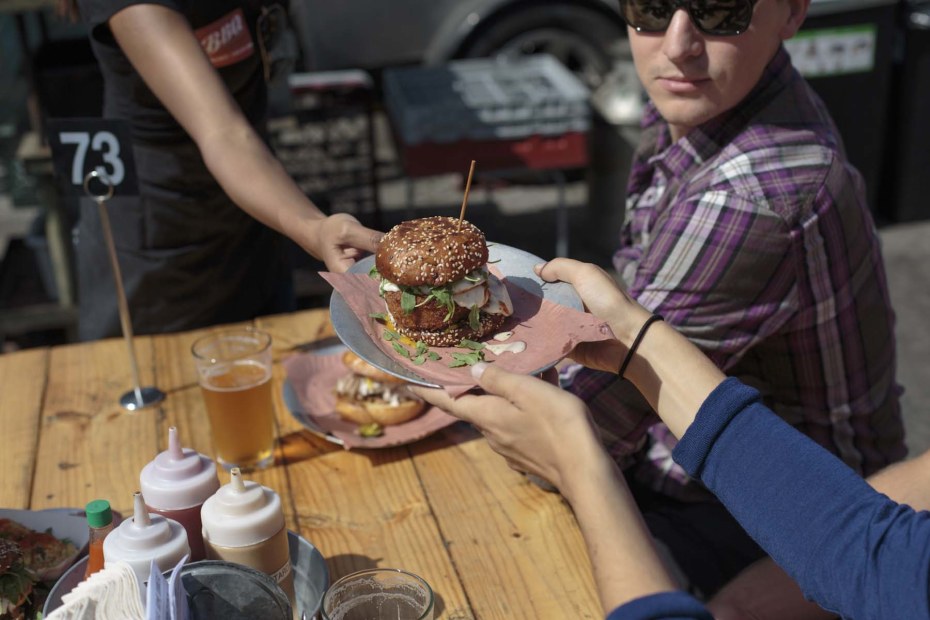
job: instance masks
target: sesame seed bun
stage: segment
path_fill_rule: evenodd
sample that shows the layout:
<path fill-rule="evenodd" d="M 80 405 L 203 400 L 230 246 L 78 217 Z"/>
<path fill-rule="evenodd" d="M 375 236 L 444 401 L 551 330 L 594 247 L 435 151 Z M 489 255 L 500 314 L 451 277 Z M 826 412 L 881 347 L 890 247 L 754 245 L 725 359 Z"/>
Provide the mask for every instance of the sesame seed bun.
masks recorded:
<path fill-rule="evenodd" d="M 399 424 L 409 421 L 419 415 L 425 407 L 425 403 L 421 401 L 403 401 L 396 405 L 376 400 L 359 400 L 338 394 L 335 407 L 337 412 L 343 419 L 360 424 L 377 423 L 382 426 L 387 426 Z"/>
<path fill-rule="evenodd" d="M 393 283 L 406 286 L 439 286 L 456 281 L 488 262 L 488 251 L 485 236 L 475 225 L 463 220 L 460 226 L 458 218 L 437 216 L 405 221 L 395 226 L 385 234 L 380 243 L 376 254 L 375 265 L 382 277 Z"/>
<path fill-rule="evenodd" d="M 425 410 L 426 406 L 425 402 L 410 391 L 408 382 L 378 369 L 348 350 L 342 355 L 342 360 L 351 373 L 339 380 L 335 388 L 336 401 L 335 410 L 343 419 L 359 424 L 377 423 L 383 426 L 399 424 L 413 419 Z"/>

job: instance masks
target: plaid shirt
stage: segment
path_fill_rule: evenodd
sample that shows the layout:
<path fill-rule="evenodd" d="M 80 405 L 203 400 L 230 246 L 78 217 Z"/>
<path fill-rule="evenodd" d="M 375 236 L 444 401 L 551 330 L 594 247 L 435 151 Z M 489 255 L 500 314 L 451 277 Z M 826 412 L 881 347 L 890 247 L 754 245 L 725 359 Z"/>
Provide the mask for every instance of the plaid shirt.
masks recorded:
<path fill-rule="evenodd" d="M 760 390 L 766 402 L 778 415 L 838 456 L 860 474 L 867 475 L 906 455 L 896 381 L 893 319 L 877 234 L 866 204 L 862 178 L 846 161 L 838 134 L 823 105 L 791 65 L 783 48 L 768 66 L 759 83 L 740 105 L 672 143 L 668 126 L 650 103 L 643 119 L 643 132 L 628 186 L 626 218 L 614 264 L 629 291 L 642 305 L 660 314 L 699 347 L 725 372 Z M 682 499 L 707 498 L 706 492 L 671 460 L 675 439 L 628 381 L 617 380 L 617 375 L 583 369 L 575 373 L 568 388 L 588 402 L 609 451 L 634 469 L 634 476 L 654 489 Z"/>

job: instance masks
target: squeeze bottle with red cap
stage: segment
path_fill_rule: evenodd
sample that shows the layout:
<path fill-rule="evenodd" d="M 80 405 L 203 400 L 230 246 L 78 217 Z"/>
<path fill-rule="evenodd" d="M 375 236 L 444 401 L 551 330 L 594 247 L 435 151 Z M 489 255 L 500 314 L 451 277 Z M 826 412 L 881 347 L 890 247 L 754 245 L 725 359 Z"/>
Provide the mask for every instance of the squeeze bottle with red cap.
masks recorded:
<path fill-rule="evenodd" d="M 203 537 L 207 559 L 222 560 L 245 565 L 270 575 L 293 601 L 294 590 L 286 526 L 280 498 L 274 491 L 253 481 L 243 481 L 239 468 L 231 468 L 231 482 L 222 487 L 204 503 L 202 510 Z"/>
<path fill-rule="evenodd" d="M 208 457 L 191 449 L 181 447 L 176 426 L 168 428 L 168 448 L 159 454 L 143 468 L 140 474 L 141 490 L 150 513 L 158 514 L 178 522 L 186 529 L 191 551 L 191 561 L 198 561 L 205 558 L 202 535 L 201 510 L 203 503 L 219 489 L 219 483 L 214 462 Z"/>
<path fill-rule="evenodd" d="M 158 515 L 150 515 L 147 510 L 141 493 L 134 492 L 134 517 L 124 520 L 104 539 L 103 550 L 106 567 L 117 561 L 125 561 L 131 565 L 141 584 L 148 581 L 153 559 L 161 572 L 174 568 L 181 559 L 190 552 L 186 531 L 178 522 Z"/>

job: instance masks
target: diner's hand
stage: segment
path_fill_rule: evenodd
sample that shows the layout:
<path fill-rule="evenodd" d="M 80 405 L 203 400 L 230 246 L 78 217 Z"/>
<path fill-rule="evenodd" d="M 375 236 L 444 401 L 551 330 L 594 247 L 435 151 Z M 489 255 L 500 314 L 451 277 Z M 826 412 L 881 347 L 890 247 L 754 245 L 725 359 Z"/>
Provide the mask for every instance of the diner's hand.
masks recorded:
<path fill-rule="evenodd" d="M 337 213 L 316 222 L 311 234 L 311 247 L 304 248 L 325 262 L 329 270 L 338 273 L 345 271 L 367 252 L 375 253 L 383 233 L 363 226 L 355 217 L 344 213 Z"/>
<path fill-rule="evenodd" d="M 454 399 L 442 390 L 414 387 L 414 391 L 430 402 L 475 425 L 482 431 L 492 448 L 505 457 L 512 468 L 542 477 L 556 486 L 571 505 L 587 546 L 603 609 L 607 612 L 634 599 L 658 592 L 673 590 L 674 584 L 657 555 L 650 536 L 637 507 L 614 462 L 602 449 L 584 404 L 576 397 L 541 379 L 511 373 L 493 365 L 482 363 L 472 367 L 473 374 L 486 395 L 466 394 Z"/>
<path fill-rule="evenodd" d="M 581 343 L 569 354 L 572 359 L 590 368 L 612 372 L 616 372 L 626 352 L 626 343 L 630 343 L 650 313 L 626 294 L 609 274 L 596 265 L 565 258 L 558 258 L 534 268 L 537 274 L 546 281 L 561 281 L 572 284 L 589 312 L 608 323 L 619 341 L 610 340 L 593 343 L 589 342 Z"/>
<path fill-rule="evenodd" d="M 632 382 L 677 437 L 681 437 L 706 397 L 724 378 L 722 372 L 699 350 L 672 327 L 660 321 L 649 328 L 648 335 L 641 343 L 623 376 Z M 615 372 L 651 313 L 629 297 L 606 272 L 593 265 L 559 257 L 536 268 L 536 273 L 547 282 L 559 280 L 572 284 L 591 313 L 608 323 L 619 342 L 582 343 L 570 354 L 573 359 L 594 368 Z"/>
<path fill-rule="evenodd" d="M 600 445 L 585 404 L 573 395 L 539 378 L 511 373 L 492 364 L 480 363 L 472 367 L 472 373 L 485 393 L 480 395 L 468 393 L 455 399 L 442 390 L 417 387 L 412 389 L 427 401 L 476 426 L 484 435 L 493 449 L 504 457 L 513 469 L 542 477 L 564 492 L 572 482 L 569 475 L 582 469 L 582 460 L 602 457 Z"/>

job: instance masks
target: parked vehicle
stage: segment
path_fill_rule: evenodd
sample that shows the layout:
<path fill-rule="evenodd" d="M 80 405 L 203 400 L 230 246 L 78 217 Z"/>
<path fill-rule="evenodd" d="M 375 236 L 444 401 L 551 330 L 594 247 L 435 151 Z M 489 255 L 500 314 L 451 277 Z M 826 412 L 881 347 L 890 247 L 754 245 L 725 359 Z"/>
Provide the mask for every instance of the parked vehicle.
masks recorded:
<path fill-rule="evenodd" d="M 291 0 L 290 15 L 302 51 L 304 71 L 314 71 L 359 68 L 377 72 L 386 67 L 407 64 L 438 64 L 454 58 L 509 56 L 549 52 L 578 75 L 592 90 L 597 88 L 612 65 L 612 60 L 625 46 L 625 29 L 615 0 Z"/>

